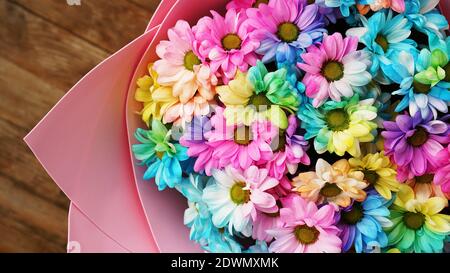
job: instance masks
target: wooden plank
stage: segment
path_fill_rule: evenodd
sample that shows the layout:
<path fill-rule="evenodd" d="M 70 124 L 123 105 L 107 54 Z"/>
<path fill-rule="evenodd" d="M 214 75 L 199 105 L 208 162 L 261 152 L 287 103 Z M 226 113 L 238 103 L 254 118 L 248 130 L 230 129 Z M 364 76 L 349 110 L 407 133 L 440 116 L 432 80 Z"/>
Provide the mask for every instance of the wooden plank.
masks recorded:
<path fill-rule="evenodd" d="M 129 0 L 129 1 L 138 5 L 153 13 L 156 9 L 161 1 L 159 0 Z"/>
<path fill-rule="evenodd" d="M 21 7 L 8 1 L 2 1 L 0 5 L 0 42 L 0 55 L 41 78 L 46 80 L 49 84 L 63 90 L 67 90 L 92 68 L 108 56 L 108 53 L 85 41 L 29 12 Z"/>
<path fill-rule="evenodd" d="M 22 139 L 35 125 L 39 120 L 58 100 L 64 93 L 60 90 L 54 88 L 29 72 L 10 62 L 0 57 L 0 86 L 6 87 L 2 92 L 0 103 L 1 112 L 0 117 L 1 124 L 0 137 L 2 145 L 2 152 L 0 158 L 0 176 L 7 178 L 16 183 L 16 186 L 28 191 L 46 200 L 53 201 L 56 206 L 65 207 L 67 204 L 67 200 L 61 193 L 58 187 L 53 183 L 25 144 Z M 9 83 L 14 83 L 14 89 Z"/>
<path fill-rule="evenodd" d="M 137 5 L 129 1 L 91 0 L 80 0 L 81 5 L 68 5 L 65 0 L 11 0 L 15 3 L 18 3 L 24 8 L 46 19 L 109 52 L 113 53 L 135 38 L 142 34 L 148 21 L 152 16 L 151 8 L 147 9 Z"/>

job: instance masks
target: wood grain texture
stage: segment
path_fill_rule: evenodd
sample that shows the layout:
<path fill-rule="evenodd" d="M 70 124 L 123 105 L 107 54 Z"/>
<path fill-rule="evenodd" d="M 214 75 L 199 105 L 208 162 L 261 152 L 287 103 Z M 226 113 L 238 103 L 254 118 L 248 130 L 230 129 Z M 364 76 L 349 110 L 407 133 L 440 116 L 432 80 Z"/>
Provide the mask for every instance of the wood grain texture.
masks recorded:
<path fill-rule="evenodd" d="M 100 0 L 81 0 L 81 6 L 70 6 L 63 0 L 3 0 L 0 4 L 0 167 L 0 252 L 65 252 L 67 236 L 67 224 L 68 200 L 42 168 L 22 139 L 69 89 L 85 74 L 105 58 L 131 41 L 143 32 L 149 19 L 159 3 L 159 0 L 122 0 L 118 1 Z"/>

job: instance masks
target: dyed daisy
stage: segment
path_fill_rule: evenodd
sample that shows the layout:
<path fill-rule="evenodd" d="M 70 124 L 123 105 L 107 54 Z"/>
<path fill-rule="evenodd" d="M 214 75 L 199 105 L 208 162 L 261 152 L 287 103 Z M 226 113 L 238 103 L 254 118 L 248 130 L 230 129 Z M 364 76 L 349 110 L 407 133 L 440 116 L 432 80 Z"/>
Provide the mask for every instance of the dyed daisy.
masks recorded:
<path fill-rule="evenodd" d="M 376 13 L 368 19 L 362 17 L 362 27 L 351 28 L 346 32 L 347 36 L 355 36 L 359 38 L 359 42 L 366 46 L 364 49 L 372 54 L 372 65 L 370 71 L 374 75 L 379 72 L 380 63 L 391 63 L 393 53 L 405 51 L 417 54 L 417 46 L 416 42 L 407 38 L 410 36 L 412 24 L 401 14 L 394 16 L 391 10 L 388 12 L 383 12 L 381 11 Z M 386 81 L 383 74 L 378 74 L 376 80 L 385 83 Z"/>
<path fill-rule="evenodd" d="M 314 147 L 317 152 L 321 154 L 327 151 L 342 156 L 347 152 L 353 156 L 357 157 L 361 155 L 360 148 L 360 142 L 370 142 L 374 140 L 374 135 L 370 132 L 378 127 L 374 121 L 377 116 L 377 108 L 373 106 L 374 100 L 368 99 L 359 101 L 359 96 L 355 95 L 351 98 L 340 102 L 328 101 L 318 108 L 313 107 L 312 105 L 306 104 L 304 108 L 299 110 L 298 115 L 302 122 L 301 127 L 306 129 L 305 139 L 308 140 L 315 137 L 314 142 Z"/>
<path fill-rule="evenodd" d="M 256 64 L 257 58 L 255 50 L 260 45 L 259 40 L 255 38 L 254 31 L 246 22 L 246 17 L 244 13 L 235 11 L 234 9 L 229 9 L 224 17 L 214 11 L 211 11 L 213 17 L 203 17 L 194 28 L 195 38 L 198 45 L 198 51 L 202 60 L 209 60 L 212 72 L 217 73 L 222 76 L 222 80 L 226 83 L 233 78 L 238 70 L 245 72 L 251 66 Z"/>
<path fill-rule="evenodd" d="M 355 5 L 355 0 L 325 0 L 325 5 L 329 7 L 335 8 L 339 8 L 339 9 L 341 13 L 344 17 L 348 17 L 350 14 L 350 8 Z"/>
<path fill-rule="evenodd" d="M 276 127 L 272 126 L 269 122 L 255 122 L 249 126 L 243 125 L 234 125 L 230 126 L 226 124 L 226 121 L 223 115 L 223 108 L 217 106 L 215 114 L 211 119 L 211 124 L 213 129 L 205 134 L 206 138 L 208 139 L 208 143 L 214 150 L 211 160 L 215 161 L 212 165 L 222 168 L 231 164 L 235 168 L 241 168 L 245 170 L 257 162 L 261 164 L 267 162 L 272 158 L 273 154 L 270 144 L 273 137 L 277 134 Z"/>
<path fill-rule="evenodd" d="M 232 9 L 234 9 L 238 11 L 239 12 L 245 10 L 249 8 L 257 8 L 262 4 L 269 4 L 270 0 L 231 0 L 226 6 L 227 10 Z"/>
<path fill-rule="evenodd" d="M 325 31 L 323 18 L 318 12 L 319 8 L 318 5 L 305 5 L 305 0 L 273 0 L 267 5 L 260 5 L 258 9 L 247 9 L 248 23 L 257 30 L 257 37 L 261 40 L 261 45 L 256 51 L 258 54 L 263 55 L 262 61 L 265 63 L 276 61 L 281 67 L 284 64 L 295 64 L 299 59 L 299 53 L 303 52 L 307 47 L 320 40 Z"/>
<path fill-rule="evenodd" d="M 153 68 L 153 64 L 148 64 L 148 75 L 145 75 L 137 80 L 137 88 L 135 92 L 135 100 L 139 102 L 143 103 L 143 108 L 139 114 L 142 116 L 142 119 L 149 127 L 151 118 L 161 120 L 164 113 L 173 105 L 179 101 L 172 94 L 172 87 L 160 86 L 157 81 L 158 76 L 156 72 Z M 164 98 L 165 99 L 154 100 L 153 98 L 154 94 Z"/>
<path fill-rule="evenodd" d="M 287 117 L 283 109 L 285 109 L 292 112 L 296 110 L 300 103 L 300 98 L 294 86 L 296 79 L 292 79 L 287 73 L 286 69 L 280 69 L 274 72 L 269 72 L 262 62 L 258 61 L 256 66 L 249 69 L 248 74 L 238 72 L 235 79 L 231 81 L 226 85 L 217 87 L 217 91 L 219 98 L 226 106 L 224 113 L 228 124 L 243 124 L 248 126 L 255 121 L 268 119 L 277 126 L 285 130 L 287 126 Z"/>
<path fill-rule="evenodd" d="M 169 123 L 173 122 L 180 118 L 184 121 L 190 122 L 193 115 L 205 115 L 209 113 L 211 101 L 213 100 L 215 93 L 214 87 L 217 83 L 217 79 L 212 72 L 207 64 L 203 64 L 199 58 L 199 53 L 196 48 L 195 44 L 194 35 L 187 21 L 179 20 L 174 27 L 168 31 L 169 40 L 160 42 L 156 48 L 156 52 L 161 59 L 155 62 L 154 68 L 158 75 L 158 83 L 164 86 L 170 86 L 172 89 L 172 95 L 179 99 L 178 103 L 170 107 L 164 115 L 164 122 Z M 166 99 L 153 95 L 157 101 Z"/>
<path fill-rule="evenodd" d="M 257 214 L 256 219 L 253 223 L 252 236 L 253 239 L 258 240 L 265 241 L 270 243 L 274 238 L 268 231 L 274 229 L 282 227 L 283 223 L 280 216 L 280 210 L 282 207 L 281 201 L 277 200 L 277 211 L 273 213 L 267 213 L 258 211 Z"/>
<path fill-rule="evenodd" d="M 269 174 L 277 179 L 281 179 L 286 173 L 294 174 L 297 170 L 299 164 L 310 165 L 310 159 L 306 152 L 308 148 L 308 142 L 304 140 L 303 136 L 295 134 L 298 123 L 294 114 L 289 117 L 289 127 L 285 130 L 277 129 L 278 133 L 272 140 L 271 145 L 273 153 L 273 157 L 270 161 L 266 163 L 265 168 L 269 170 Z"/>
<path fill-rule="evenodd" d="M 182 163 L 187 161 L 189 158 L 186 152 L 186 148 L 177 143 L 173 143 L 171 140 L 171 131 L 166 128 L 160 121 L 154 119 L 151 125 L 151 129 L 147 131 L 140 128 L 139 127 L 135 133 L 135 138 L 141 143 L 132 145 L 132 150 L 137 160 L 141 161 L 142 166 L 146 164 L 147 168 L 142 179 L 147 180 L 154 178 L 159 190 L 164 190 L 166 187 L 173 188 L 182 181 Z"/>
<path fill-rule="evenodd" d="M 439 166 L 437 169 L 433 180 L 434 184 L 439 185 L 443 193 L 446 195 L 447 199 L 450 199 L 450 144 L 447 148 L 438 153 L 439 162 Z"/>
<path fill-rule="evenodd" d="M 397 179 L 402 182 L 408 179 L 411 179 L 416 176 L 422 176 L 429 170 L 434 170 L 438 165 L 436 155 L 445 148 L 442 146 L 450 142 L 450 137 L 448 125 L 446 122 L 439 120 L 433 120 L 431 115 L 424 120 L 421 116 L 419 112 L 413 118 L 408 115 L 400 115 L 393 121 L 387 121 L 383 123 L 386 130 L 381 133 L 385 140 L 384 145 L 386 155 L 398 166 L 397 170 L 398 174 Z"/>
<path fill-rule="evenodd" d="M 280 217 L 283 223 L 282 227 L 267 231 L 271 235 L 276 239 L 270 244 L 269 249 L 271 252 L 282 253 L 340 253 L 342 243 L 337 235 L 339 231 L 334 224 L 334 216 L 335 214 L 334 207 L 330 205 L 325 205 L 318 209 L 316 205 L 312 202 L 307 201 L 298 196 L 294 196 L 288 207 L 283 207 L 280 211 Z"/>
<path fill-rule="evenodd" d="M 351 176 L 349 174 L 350 166 L 347 160 L 343 159 L 336 162 L 332 165 L 322 159 L 318 159 L 316 164 L 315 171 L 301 173 L 296 177 L 293 180 L 294 191 L 299 193 L 301 197 L 320 204 L 326 202 L 335 204 L 342 207 L 348 207 L 354 199 L 355 200 L 361 202 L 366 198 L 366 193 L 364 190 L 368 185 L 363 181 L 364 175 L 362 172 L 353 172 Z"/>
<path fill-rule="evenodd" d="M 323 104 L 329 98 L 335 101 L 341 101 L 341 97 L 351 97 L 354 93 L 353 88 L 367 85 L 372 79 L 372 75 L 366 70 L 371 66 L 370 56 L 367 52 L 357 51 L 358 41 L 356 37 L 343 38 L 339 32 L 332 35 L 324 35 L 322 43 L 318 46 L 313 45 L 308 48 L 306 53 L 301 54 L 303 62 L 298 64 L 299 68 L 306 72 L 306 74 L 303 79 L 303 83 L 306 87 L 306 95 L 311 98 L 314 98 L 313 102 L 313 106 L 317 107 Z"/>
<path fill-rule="evenodd" d="M 397 195 L 393 205 L 390 209 L 390 218 L 393 223 L 392 227 L 386 229 L 388 236 L 388 244 L 398 249 L 402 252 L 429 253 L 433 253 L 442 252 L 445 238 L 450 234 L 450 216 L 439 213 L 448 205 L 448 201 L 444 198 L 436 197 L 431 197 L 420 194 L 414 194 L 414 191 L 408 185 L 401 185 L 400 190 Z"/>
<path fill-rule="evenodd" d="M 414 28 L 426 34 L 433 34 L 439 37 L 443 37 L 442 32 L 449 27 L 448 23 L 446 19 L 436 8 L 439 3 L 439 0 L 409 0 L 405 2 L 405 10 L 404 14 L 407 19 L 414 24 Z"/>
<path fill-rule="evenodd" d="M 423 175 L 415 177 L 406 181 L 406 184 L 410 186 L 416 194 L 423 194 L 427 196 L 433 197 L 437 196 L 438 197 L 449 199 L 441 189 L 440 185 L 433 182 L 435 175 L 434 173 L 427 173 Z"/>
<path fill-rule="evenodd" d="M 366 252 L 370 252 L 375 248 L 383 248 L 387 246 L 388 240 L 387 236 L 383 229 L 392 226 L 392 222 L 387 218 L 390 214 L 388 207 L 391 201 L 385 199 L 376 193 L 370 192 L 367 197 L 363 202 L 353 202 L 349 207 L 341 209 L 339 216 L 339 222 L 336 226 L 341 230 L 339 235 L 342 240 L 343 245 L 342 248 L 343 252 L 348 252 L 353 245 L 356 253 Z"/>
<path fill-rule="evenodd" d="M 399 95 L 404 97 L 396 107 L 394 111 L 399 112 L 409 107 L 410 116 L 414 116 L 419 111 L 424 119 L 431 114 L 436 118 L 439 112 L 448 113 L 448 107 L 447 105 L 450 101 L 450 92 L 448 89 L 450 86 L 450 76 L 448 77 L 449 83 L 445 82 L 445 70 L 440 67 L 435 61 L 436 66 L 432 68 L 432 60 L 439 60 L 443 57 L 441 63 L 443 67 L 449 63 L 445 61 L 447 55 L 440 53 L 443 51 L 437 50 L 432 53 L 427 49 L 422 49 L 417 58 L 406 52 L 400 52 L 395 62 L 389 65 L 382 65 L 387 77 L 400 85 L 400 89 L 393 92 L 392 95 Z M 450 74 L 450 65 L 448 65 L 449 72 Z"/>
<path fill-rule="evenodd" d="M 197 241 L 204 241 L 207 237 L 208 239 L 215 228 L 212 222 L 211 215 L 206 204 L 202 198 L 203 190 L 208 182 L 211 178 L 205 176 L 190 174 L 188 178 L 183 178 L 182 182 L 176 186 L 178 189 L 188 201 L 188 207 L 184 213 L 184 224 L 190 228 L 190 239 Z"/>
<path fill-rule="evenodd" d="M 262 169 L 252 166 L 243 171 L 235 169 L 229 166 L 222 170 L 213 170 L 213 175 L 215 182 L 207 185 L 203 192 L 203 199 L 209 207 L 214 225 L 219 228 L 223 228 L 228 227 L 229 233 L 238 232 L 247 237 L 252 236 L 252 221 L 256 218 L 257 210 L 268 213 L 273 213 L 278 210 L 275 198 L 266 191 L 274 187 L 278 184 L 277 180 L 269 176 L 267 170 Z"/>
<path fill-rule="evenodd" d="M 214 151 L 214 147 L 208 144 L 208 140 L 205 135 L 211 130 L 211 124 L 209 118 L 203 116 L 198 117 L 194 117 L 191 123 L 188 124 L 185 129 L 182 137 L 180 138 L 179 143 L 185 147 L 187 147 L 187 155 L 192 158 L 195 158 L 195 162 L 193 168 L 195 172 L 205 172 L 206 175 L 211 176 L 211 170 L 218 167 L 218 161 L 212 160 L 212 156 Z"/>
<path fill-rule="evenodd" d="M 405 0 L 368 0 L 370 1 L 364 0 L 360 0 L 359 2 L 358 0 L 357 8 L 359 12 L 363 15 L 365 15 L 371 11 L 375 12 L 384 9 L 391 9 L 398 13 L 403 13 L 405 10 Z M 366 4 L 361 4 L 365 2 Z"/>
<path fill-rule="evenodd" d="M 359 158 L 353 158 L 349 159 L 349 163 L 351 167 L 350 174 L 354 171 L 363 172 L 364 176 L 364 181 L 374 188 L 381 196 L 388 200 L 392 199 L 392 192 L 397 192 L 400 185 L 396 178 L 397 173 L 394 166 L 390 161 L 389 158 L 384 155 L 383 152 L 378 152 L 380 153 L 368 154 L 361 159 Z"/>

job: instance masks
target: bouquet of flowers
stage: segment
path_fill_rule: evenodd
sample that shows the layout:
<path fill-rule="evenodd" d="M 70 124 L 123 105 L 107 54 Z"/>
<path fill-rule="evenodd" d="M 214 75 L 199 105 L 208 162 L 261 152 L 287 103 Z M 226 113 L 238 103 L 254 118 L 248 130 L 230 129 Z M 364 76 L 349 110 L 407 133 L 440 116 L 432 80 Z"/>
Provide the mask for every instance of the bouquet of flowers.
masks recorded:
<path fill-rule="evenodd" d="M 176 189 L 188 200 L 183 222 L 190 230 L 190 238 L 208 252 L 442 252 L 450 231 L 450 217 L 447 209 L 450 190 L 450 125 L 447 113 L 450 100 L 450 40 L 445 33 L 449 23 L 436 7 L 439 0 L 233 0 L 228 3 L 224 12 L 213 11 L 193 25 L 180 19 L 167 33 L 168 40 L 160 41 L 156 49 L 157 59 L 148 65 L 148 72 L 137 81 L 136 100 L 142 103 L 141 117 L 145 126 L 135 131 L 136 144 L 132 145 L 133 154 L 145 170 L 143 179 L 154 181 L 159 190 Z"/>

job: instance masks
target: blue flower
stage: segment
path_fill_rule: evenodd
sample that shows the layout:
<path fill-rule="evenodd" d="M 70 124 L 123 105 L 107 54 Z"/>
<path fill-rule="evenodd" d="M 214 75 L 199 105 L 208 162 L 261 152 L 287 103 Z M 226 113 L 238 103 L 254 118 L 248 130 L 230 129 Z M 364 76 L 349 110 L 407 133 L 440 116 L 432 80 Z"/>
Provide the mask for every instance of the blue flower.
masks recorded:
<path fill-rule="evenodd" d="M 417 46 L 416 42 L 408 38 L 410 36 L 412 24 L 401 14 L 394 16 L 390 9 L 388 12 L 380 11 L 376 13 L 367 20 L 365 17 L 361 17 L 362 27 L 357 27 L 349 29 L 346 34 L 349 36 L 357 36 L 361 42 L 367 47 L 363 49 L 372 53 L 372 66 L 370 71 L 377 81 L 386 84 L 390 83 L 384 74 L 379 72 L 385 72 L 379 70 L 380 66 L 380 63 L 388 64 L 392 63 L 392 56 L 401 51 L 406 51 L 414 54 L 418 53 L 416 48 Z"/>
<path fill-rule="evenodd" d="M 180 183 L 182 179 L 182 171 L 187 163 L 189 158 L 186 152 L 188 150 L 179 144 L 171 142 L 171 130 L 168 130 L 159 120 L 153 120 L 152 125 L 150 130 L 145 130 L 138 128 L 135 133 L 135 138 L 141 143 L 132 145 L 132 150 L 137 160 L 140 160 L 142 165 L 146 165 L 147 169 L 143 176 L 144 181 L 154 178 L 159 190 L 163 190 L 167 187 L 174 188 L 176 184 Z"/>
<path fill-rule="evenodd" d="M 392 225 L 391 221 L 387 218 L 390 214 L 388 207 L 392 201 L 385 199 L 372 190 L 362 203 L 356 202 L 341 211 L 338 226 L 341 230 L 340 236 L 343 242 L 343 251 L 346 252 L 354 245 L 355 251 L 359 253 L 364 252 L 369 252 L 374 248 L 382 248 L 387 246 L 388 240 L 387 236 L 382 227 L 387 227 Z"/>
<path fill-rule="evenodd" d="M 423 33 L 428 34 L 432 34 L 436 35 L 441 38 L 443 37 L 441 32 L 449 27 L 448 23 L 445 17 L 441 14 L 435 8 L 439 1 L 437 0 L 405 0 L 405 10 L 404 14 L 407 19 L 414 24 L 414 28 Z"/>
<path fill-rule="evenodd" d="M 223 229 L 214 228 L 211 233 L 209 238 L 203 242 L 202 248 L 207 251 L 213 253 L 242 253 L 242 246 L 237 242 L 233 236 L 228 233 L 227 229 Z"/>
<path fill-rule="evenodd" d="M 200 242 L 209 238 L 214 228 L 215 228 L 212 222 L 211 215 L 206 204 L 202 199 L 203 190 L 210 178 L 209 177 L 196 174 L 190 174 L 188 178 L 184 178 L 176 187 L 188 201 L 189 207 L 185 210 L 184 217 L 184 224 L 190 228 L 190 239 L 196 241 Z"/>
<path fill-rule="evenodd" d="M 383 65 L 383 69 L 388 77 L 393 81 L 400 85 L 400 89 L 391 94 L 404 96 L 394 111 L 399 112 L 409 107 L 410 116 L 413 116 L 420 111 L 422 117 L 426 118 L 432 113 L 435 118 L 437 117 L 437 112 L 448 113 L 448 108 L 447 103 L 450 102 L 450 91 L 448 90 L 450 83 L 445 80 L 445 70 L 439 67 L 433 67 L 432 63 L 437 57 L 432 56 L 440 53 L 432 53 L 427 49 L 422 49 L 417 58 L 406 52 L 400 52 L 395 59 L 395 63 L 388 65 Z M 449 63 L 448 60 L 443 62 Z"/>
<path fill-rule="evenodd" d="M 341 13 L 344 17 L 348 17 L 350 14 L 350 8 L 355 5 L 355 0 L 325 0 L 325 5 L 329 7 L 338 8 L 339 8 Z"/>

